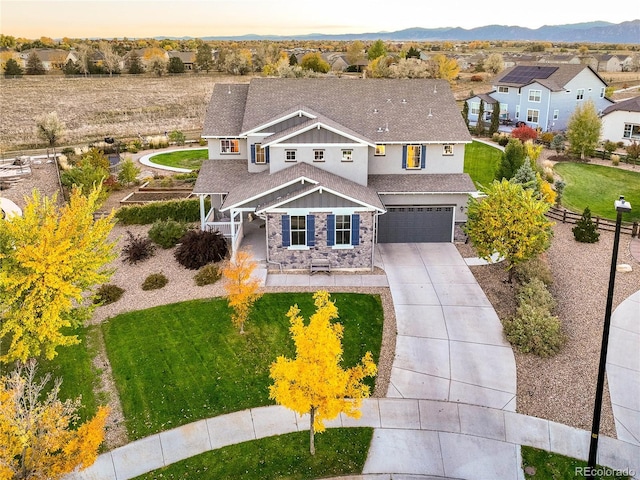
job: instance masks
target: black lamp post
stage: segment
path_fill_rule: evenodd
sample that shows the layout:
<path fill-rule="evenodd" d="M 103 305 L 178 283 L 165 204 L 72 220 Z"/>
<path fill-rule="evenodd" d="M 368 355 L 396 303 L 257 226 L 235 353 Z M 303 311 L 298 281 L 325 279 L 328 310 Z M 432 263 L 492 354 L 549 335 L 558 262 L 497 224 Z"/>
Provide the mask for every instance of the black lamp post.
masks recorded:
<path fill-rule="evenodd" d="M 615 201 L 615 208 L 617 212 L 616 224 L 610 274 L 607 300 L 605 314 L 600 359 L 598 372 L 597 385 L 589 452 L 587 478 L 591 480 L 595 479 L 596 462 L 603 393 L 606 362 L 613 298 L 620 233 L 622 214 L 631 211 L 631 207 L 630 203 L 624 200 L 624 196 L 620 196 L 619 200 Z"/>

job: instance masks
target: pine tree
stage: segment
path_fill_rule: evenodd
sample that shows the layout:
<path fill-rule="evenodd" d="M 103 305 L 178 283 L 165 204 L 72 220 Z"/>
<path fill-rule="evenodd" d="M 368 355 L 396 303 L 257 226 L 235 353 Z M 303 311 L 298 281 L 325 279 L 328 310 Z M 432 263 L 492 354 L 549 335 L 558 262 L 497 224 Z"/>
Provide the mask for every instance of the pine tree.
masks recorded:
<path fill-rule="evenodd" d="M 133 50 L 129 58 L 128 65 L 128 74 L 140 74 L 144 72 L 144 69 L 141 62 L 140 56 Z"/>
<path fill-rule="evenodd" d="M 495 176 L 496 181 L 504 179 L 510 180 L 522 165 L 525 158 L 525 148 L 522 142 L 517 139 L 509 139 L 501 158 L 501 162 Z"/>
<path fill-rule="evenodd" d="M 26 66 L 26 75 L 43 75 L 47 72 L 42 61 L 39 57 L 35 51 L 30 53 L 27 59 Z"/>
<path fill-rule="evenodd" d="M 484 102 L 482 99 L 480 102 L 477 122 L 476 127 L 476 135 L 481 136 L 483 136 L 485 132 L 484 117 Z"/>
<path fill-rule="evenodd" d="M 599 233 L 596 224 L 592 221 L 591 214 L 589 207 L 587 206 L 584 210 L 582 216 L 576 223 L 572 230 L 575 240 L 582 243 L 596 243 L 599 239 Z"/>
<path fill-rule="evenodd" d="M 468 116 L 469 112 L 469 106 L 467 102 L 465 101 L 463 105 L 462 114 L 464 120 L 467 127 L 468 130 L 469 128 L 469 120 Z"/>
<path fill-rule="evenodd" d="M 15 76 L 20 76 L 24 73 L 23 70 L 15 59 L 11 58 L 7 60 L 5 65 L 4 74 L 6 77 Z"/>
<path fill-rule="evenodd" d="M 495 102 L 492 107 L 492 114 L 491 121 L 489 129 L 489 136 L 491 136 L 498 131 L 499 127 L 500 115 L 500 102 Z"/>

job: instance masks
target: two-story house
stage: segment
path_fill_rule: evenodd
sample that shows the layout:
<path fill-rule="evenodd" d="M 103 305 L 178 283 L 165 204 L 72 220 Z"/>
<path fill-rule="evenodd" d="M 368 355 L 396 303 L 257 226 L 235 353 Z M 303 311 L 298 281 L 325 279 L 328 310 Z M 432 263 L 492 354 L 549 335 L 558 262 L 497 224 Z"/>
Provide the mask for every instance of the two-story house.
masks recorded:
<path fill-rule="evenodd" d="M 471 139 L 447 81 L 416 79 L 300 79 L 256 78 L 248 84 L 216 84 L 205 119 L 202 137 L 208 141 L 209 159 L 202 164 L 194 189 L 201 201 L 201 228 L 219 230 L 230 238 L 234 249 L 240 245 L 248 214 L 264 221 L 267 259 L 287 269 L 307 269 L 312 258 L 331 262 L 332 268 L 373 269 L 374 243 L 379 242 L 451 242 L 455 224 L 466 221 L 465 210 L 469 194 L 476 190 L 469 176 L 463 172 L 465 146 Z"/>
<path fill-rule="evenodd" d="M 632 98 L 617 102 L 605 109 L 601 121 L 601 139 L 616 142 L 622 142 L 626 147 L 634 142 L 640 143 L 640 96 Z"/>
<path fill-rule="evenodd" d="M 585 65 L 559 64 L 543 64 L 518 65 L 505 70 L 494 79 L 492 92 L 485 94 L 500 103 L 500 117 L 508 123 L 525 122 L 528 126 L 545 131 L 560 131 L 566 129 L 568 122 L 576 107 L 590 100 L 595 104 L 597 110 L 601 112 L 614 102 L 605 97 L 606 82 L 590 67 Z M 469 106 L 469 124 L 477 124 L 480 102 L 480 96 L 477 95 L 466 100 Z M 485 107 L 485 122 L 489 118 L 492 110 Z"/>

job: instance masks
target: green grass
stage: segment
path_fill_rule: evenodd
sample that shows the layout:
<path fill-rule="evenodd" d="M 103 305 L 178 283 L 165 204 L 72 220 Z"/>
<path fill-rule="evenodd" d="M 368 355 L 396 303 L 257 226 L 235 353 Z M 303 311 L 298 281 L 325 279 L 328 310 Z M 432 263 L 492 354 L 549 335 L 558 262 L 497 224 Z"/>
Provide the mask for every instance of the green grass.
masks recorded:
<path fill-rule="evenodd" d="M 499 149 L 474 140 L 471 144 L 467 144 L 465 148 L 464 172 L 470 175 L 470 176 L 478 188 L 487 186 L 493 182 L 495 174 L 500 163 L 502 151 Z"/>
<path fill-rule="evenodd" d="M 80 344 L 57 348 L 58 355 L 51 360 L 47 360 L 43 357 L 38 359 L 37 377 L 42 378 L 49 372 L 51 379 L 45 387 L 46 392 L 50 390 L 57 378 L 63 379 L 60 389 L 59 399 L 63 400 L 81 397 L 81 407 L 78 411 L 80 423 L 96 415 L 98 405 L 106 405 L 106 399 L 96 399 L 93 389 L 99 382 L 99 372 L 92 366 L 92 361 L 96 354 L 96 339 L 95 335 L 101 333 L 94 327 L 89 329 L 81 328 L 75 330 L 67 329 L 64 334 L 70 335 L 75 334 L 80 338 Z M 13 365 L 0 365 L 0 374 L 5 375 L 14 369 Z"/>
<path fill-rule="evenodd" d="M 181 150 L 158 154 L 151 157 L 150 161 L 157 164 L 172 167 L 191 169 L 199 169 L 203 161 L 208 158 L 208 149 L 190 149 L 188 150 Z"/>
<path fill-rule="evenodd" d="M 349 429 L 329 429 L 323 433 L 315 435 L 316 451 L 315 457 L 309 454 L 309 432 L 300 432 L 233 445 L 199 455 L 138 477 L 134 480 L 177 479 L 191 478 L 201 480 L 273 480 L 277 479 L 300 480 L 321 478 L 361 473 L 364 465 L 374 429 L 366 428 L 351 428 Z"/>
<path fill-rule="evenodd" d="M 130 439 L 136 439 L 200 419 L 254 407 L 274 404 L 268 399 L 269 365 L 281 354 L 293 356 L 294 351 L 288 330 L 289 322 L 285 315 L 291 305 L 298 304 L 305 318 L 315 311 L 311 293 L 265 294 L 256 304 L 242 336 L 233 328 L 225 299 L 196 300 L 122 314 L 101 325 L 124 412 Z M 333 294 L 345 331 L 343 341 L 345 367 L 354 366 L 369 349 L 378 360 L 382 335 L 383 313 L 379 296 L 351 294 Z"/>
<path fill-rule="evenodd" d="M 530 475 L 525 473 L 525 480 L 569 480 L 578 479 L 582 480 L 587 477 L 581 473 L 576 473 L 576 468 L 583 468 L 587 466 L 587 462 L 538 449 L 531 447 L 521 446 L 523 467 L 531 466 L 535 468 L 535 475 Z M 596 479 L 603 480 L 628 480 L 630 477 L 626 475 L 614 475 L 613 469 L 605 469 L 602 467 L 597 467 L 607 474 L 603 476 L 596 476 Z"/>
<path fill-rule="evenodd" d="M 581 163 L 557 163 L 554 168 L 566 184 L 561 203 L 567 208 L 581 214 L 585 207 L 589 206 L 592 215 L 615 220 L 616 214 L 613 203 L 622 195 L 632 204 L 632 212 L 623 215 L 623 221 L 640 221 L 640 172 L 628 171 L 613 167 Z"/>

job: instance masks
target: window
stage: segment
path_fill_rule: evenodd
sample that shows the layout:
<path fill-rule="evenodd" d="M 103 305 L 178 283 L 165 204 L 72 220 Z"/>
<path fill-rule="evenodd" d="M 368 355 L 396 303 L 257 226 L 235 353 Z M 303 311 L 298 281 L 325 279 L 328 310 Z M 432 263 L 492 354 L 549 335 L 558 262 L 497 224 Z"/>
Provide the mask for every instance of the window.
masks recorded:
<path fill-rule="evenodd" d="M 558 120 L 559 116 L 559 110 L 557 109 L 556 108 L 553 112 L 553 121 Z"/>
<path fill-rule="evenodd" d="M 324 162 L 324 150 L 314 150 L 314 162 Z"/>
<path fill-rule="evenodd" d="M 261 146 L 261 144 L 255 144 L 255 163 L 258 164 L 265 164 L 266 162 L 266 158 L 265 151 Z"/>
<path fill-rule="evenodd" d="M 290 216 L 290 234 L 291 238 L 290 245 L 293 246 L 306 246 L 306 216 Z"/>
<path fill-rule="evenodd" d="M 581 89 L 577 89 L 576 98 L 578 100 L 583 100 L 584 98 L 584 92 L 585 92 L 584 88 L 579 88 Z"/>
<path fill-rule="evenodd" d="M 600 98 L 604 98 L 605 94 L 605 87 L 601 87 L 600 94 Z"/>
<path fill-rule="evenodd" d="M 516 119 L 519 119 L 520 117 L 520 105 L 516 105 L 515 116 Z"/>
<path fill-rule="evenodd" d="M 531 102 L 540 102 L 541 100 L 541 90 L 535 90 L 531 89 L 530 91 L 529 89 L 529 95 L 528 100 Z"/>
<path fill-rule="evenodd" d="M 295 162 L 296 160 L 296 150 L 285 150 L 285 161 L 291 162 Z"/>
<path fill-rule="evenodd" d="M 220 139 L 220 145 L 221 153 L 226 154 L 232 154 L 239 153 L 239 140 L 235 139 Z"/>
<path fill-rule="evenodd" d="M 342 161 L 345 162 L 349 162 L 353 161 L 353 151 L 349 149 L 350 150 L 342 150 Z"/>
<path fill-rule="evenodd" d="M 335 215 L 335 245 L 351 245 L 351 215 Z"/>
<path fill-rule="evenodd" d="M 640 125 L 638 124 L 625 124 L 624 129 L 623 136 L 624 138 L 633 139 L 640 139 Z"/>
<path fill-rule="evenodd" d="M 407 154 L 406 159 L 406 169 L 421 169 L 421 147 L 418 145 L 408 145 L 406 150 Z"/>
<path fill-rule="evenodd" d="M 443 147 L 443 155 L 447 156 L 448 155 L 453 155 L 453 144 L 445 144 Z"/>
<path fill-rule="evenodd" d="M 479 113 L 480 104 L 475 102 L 471 102 L 473 103 L 470 103 L 470 111 L 471 115 L 478 115 Z"/>
<path fill-rule="evenodd" d="M 539 110 L 533 109 L 528 109 L 527 112 L 527 122 L 533 123 L 537 124 L 539 121 Z"/>
<path fill-rule="evenodd" d="M 386 154 L 386 146 L 384 145 L 376 145 L 375 150 L 375 156 L 385 156 Z"/>
<path fill-rule="evenodd" d="M 509 93 L 509 88 L 505 86 L 498 86 L 498 93 Z"/>

